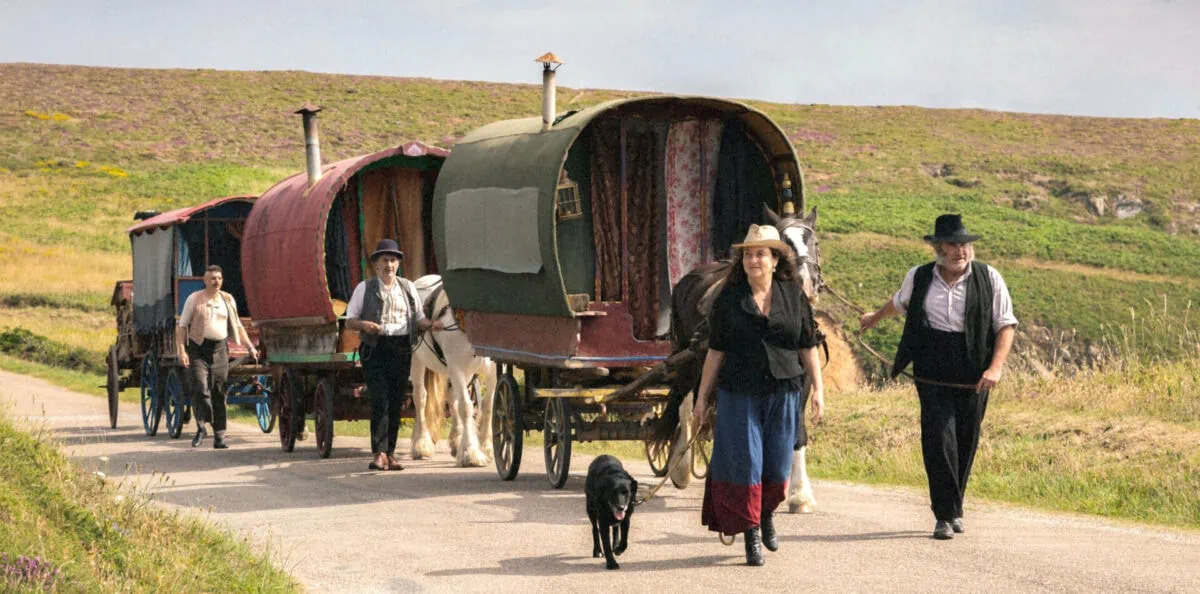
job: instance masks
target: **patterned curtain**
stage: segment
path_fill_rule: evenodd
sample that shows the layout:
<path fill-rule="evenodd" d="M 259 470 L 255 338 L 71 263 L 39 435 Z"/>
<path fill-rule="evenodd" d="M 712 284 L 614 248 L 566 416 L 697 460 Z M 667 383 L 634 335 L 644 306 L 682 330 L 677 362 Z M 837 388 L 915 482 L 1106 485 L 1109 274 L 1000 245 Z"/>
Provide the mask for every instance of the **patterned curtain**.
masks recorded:
<path fill-rule="evenodd" d="M 716 181 L 719 149 L 722 126 L 720 121 L 688 120 L 672 123 L 668 133 L 666 153 L 666 170 L 668 261 L 669 282 L 672 287 L 688 272 L 711 258 L 709 251 L 709 207 Z"/>
<path fill-rule="evenodd" d="M 621 300 L 620 257 L 620 244 L 621 222 L 620 216 L 621 196 L 620 163 L 620 122 L 610 120 L 594 122 L 593 144 L 591 152 L 593 237 L 597 268 L 598 286 L 596 292 L 598 301 L 617 301 Z"/>
<path fill-rule="evenodd" d="M 628 239 L 629 308 L 633 319 L 633 335 L 640 340 L 654 340 L 658 328 L 660 261 L 658 256 L 662 235 L 656 232 L 663 216 L 660 198 L 664 192 L 660 175 L 665 165 L 664 153 L 659 149 L 660 145 L 656 129 L 648 126 L 630 126 L 627 135 Z"/>

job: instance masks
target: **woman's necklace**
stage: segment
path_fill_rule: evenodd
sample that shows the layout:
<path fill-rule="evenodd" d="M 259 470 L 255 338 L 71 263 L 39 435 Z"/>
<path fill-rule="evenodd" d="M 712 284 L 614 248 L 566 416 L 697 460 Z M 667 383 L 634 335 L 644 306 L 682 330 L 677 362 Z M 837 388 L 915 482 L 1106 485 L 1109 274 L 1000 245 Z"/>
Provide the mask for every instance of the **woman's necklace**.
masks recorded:
<path fill-rule="evenodd" d="M 769 288 L 761 293 L 752 291 L 754 300 L 760 311 L 765 316 L 769 316 L 771 305 L 771 298 L 772 296 Z"/>

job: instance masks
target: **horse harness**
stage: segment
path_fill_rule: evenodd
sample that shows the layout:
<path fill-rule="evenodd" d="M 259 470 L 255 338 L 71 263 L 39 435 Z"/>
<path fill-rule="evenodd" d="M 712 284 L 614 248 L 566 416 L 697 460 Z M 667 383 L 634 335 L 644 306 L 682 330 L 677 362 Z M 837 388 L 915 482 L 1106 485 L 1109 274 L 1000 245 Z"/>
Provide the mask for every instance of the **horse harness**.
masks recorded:
<path fill-rule="evenodd" d="M 439 280 L 423 305 L 425 317 L 432 322 L 440 319 L 450 311 L 449 301 L 435 313 L 433 309 L 438 299 L 444 292 L 444 283 Z M 443 347 L 437 340 L 436 335 L 430 331 L 422 333 L 418 342 L 417 349 L 423 344 L 428 346 L 438 360 L 444 367 L 448 367 Z M 456 331 L 461 330 L 456 322 L 450 326 L 444 327 L 442 331 Z"/>

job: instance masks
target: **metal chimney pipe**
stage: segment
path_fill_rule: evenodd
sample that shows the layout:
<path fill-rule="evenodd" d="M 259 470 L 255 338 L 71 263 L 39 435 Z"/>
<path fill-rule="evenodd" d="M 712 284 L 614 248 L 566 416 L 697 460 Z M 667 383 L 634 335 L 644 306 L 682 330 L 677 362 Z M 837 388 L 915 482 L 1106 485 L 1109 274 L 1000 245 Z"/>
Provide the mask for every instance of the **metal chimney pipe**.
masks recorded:
<path fill-rule="evenodd" d="M 551 129 L 556 116 L 556 70 L 562 63 L 551 51 L 534 60 L 543 64 L 543 98 L 542 115 L 543 123 L 542 130 L 547 131 Z"/>
<path fill-rule="evenodd" d="M 322 109 L 310 103 L 307 103 L 294 113 L 302 115 L 305 139 L 306 153 L 306 164 L 308 183 L 309 188 L 315 185 L 322 175 L 321 166 L 319 135 L 317 120 L 317 113 Z"/>
<path fill-rule="evenodd" d="M 556 113 L 556 72 L 550 68 L 548 63 L 543 70 L 543 106 L 542 111 L 543 127 L 543 131 L 551 129 Z"/>

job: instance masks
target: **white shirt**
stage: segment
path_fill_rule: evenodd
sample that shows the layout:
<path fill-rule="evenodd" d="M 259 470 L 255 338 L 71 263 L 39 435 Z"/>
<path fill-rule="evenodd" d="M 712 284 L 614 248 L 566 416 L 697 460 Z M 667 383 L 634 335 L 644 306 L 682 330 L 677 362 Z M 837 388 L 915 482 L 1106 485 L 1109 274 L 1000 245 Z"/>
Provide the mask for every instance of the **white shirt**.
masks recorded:
<path fill-rule="evenodd" d="M 930 326 L 936 330 L 947 332 L 964 332 L 967 281 L 972 273 L 973 263 L 968 265 L 966 272 L 951 285 L 947 284 L 939 271 L 935 268 L 930 286 L 924 302 L 924 310 Z M 994 267 L 987 267 L 993 290 L 992 319 L 992 329 L 997 332 L 1002 328 L 1019 323 L 1013 313 L 1012 301 L 1005 282 Z M 900 289 L 893 297 L 893 304 L 902 311 L 907 311 L 911 299 L 917 266 L 908 271 Z"/>
<path fill-rule="evenodd" d="M 406 279 L 397 277 L 390 289 L 379 283 L 383 304 L 383 309 L 381 317 L 381 336 L 400 336 L 409 334 L 408 323 L 408 315 L 409 299 L 404 295 L 406 291 L 417 306 L 415 313 L 415 321 L 419 322 L 425 319 L 425 315 L 421 306 L 422 302 L 414 284 Z M 346 319 L 357 319 L 361 317 L 367 281 L 363 281 L 357 285 L 347 305 Z"/>

